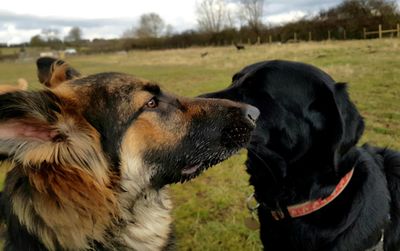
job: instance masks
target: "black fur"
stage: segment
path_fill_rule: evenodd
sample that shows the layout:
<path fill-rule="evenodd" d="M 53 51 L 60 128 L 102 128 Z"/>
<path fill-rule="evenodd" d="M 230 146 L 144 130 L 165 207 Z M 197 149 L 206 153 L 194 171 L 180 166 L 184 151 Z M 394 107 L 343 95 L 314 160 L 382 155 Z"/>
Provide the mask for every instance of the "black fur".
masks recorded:
<path fill-rule="evenodd" d="M 265 250 L 292 250 L 313 251 L 320 250 L 361 251 L 373 246 L 380 240 L 383 228 L 385 233 L 384 246 L 386 251 L 400 250 L 400 153 L 387 149 L 376 148 L 365 145 L 359 148 L 356 145 L 364 130 L 364 123 L 362 118 L 348 96 L 345 84 L 337 83 L 327 74 L 316 68 L 307 64 L 284 61 L 268 61 L 250 65 L 234 75 L 232 83 L 227 89 L 201 96 L 211 98 L 224 98 L 247 103 L 257 107 L 261 112 L 254 135 L 248 148 L 247 170 L 250 175 L 250 183 L 255 187 L 255 196 L 260 205 L 258 213 L 261 226 L 260 235 Z M 339 197 L 325 207 L 311 214 L 297 218 L 290 218 L 285 208 L 290 205 L 328 196 L 342 177 L 354 167 L 354 174 L 348 186 Z M 282 220 L 276 222 L 271 215 L 271 210 L 283 209 L 286 217 Z"/>

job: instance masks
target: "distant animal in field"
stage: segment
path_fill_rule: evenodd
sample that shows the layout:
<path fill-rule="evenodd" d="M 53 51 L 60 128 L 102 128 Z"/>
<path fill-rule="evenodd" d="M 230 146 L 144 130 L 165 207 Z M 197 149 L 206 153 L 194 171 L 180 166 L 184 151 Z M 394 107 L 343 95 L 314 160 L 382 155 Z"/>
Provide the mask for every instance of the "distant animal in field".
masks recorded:
<path fill-rule="evenodd" d="M 203 52 L 205 53 L 201 53 L 201 57 L 203 58 L 207 56 L 208 54 L 208 52 Z"/>
<path fill-rule="evenodd" d="M 276 60 L 256 63 L 246 67 L 234 75 L 230 86 L 223 90 L 203 95 L 200 97 L 228 99 L 253 105 L 261 111 L 248 148 L 247 171 L 250 175 L 250 184 L 254 186 L 254 197 L 258 203 L 257 209 L 260 225 L 260 237 L 266 251 L 360 251 L 372 248 L 378 244 L 383 236 L 383 247 L 385 251 L 400 251 L 400 153 L 394 150 L 367 145 L 359 146 L 357 144 L 364 131 L 364 121 L 348 94 L 346 84 L 335 82 L 328 74 L 313 66 L 304 63 Z"/>
<path fill-rule="evenodd" d="M 29 85 L 27 81 L 25 79 L 21 78 L 17 80 L 17 85 L 0 85 L 0 94 L 17 91 L 27 90 Z"/>
<path fill-rule="evenodd" d="M 227 100 L 180 97 L 164 92 L 156 83 L 125 74 L 108 72 L 81 77 L 64 62 L 38 59 L 40 67 L 38 74 L 50 88 L 37 91 L 24 91 L 7 93 L 0 96 L 0 160 L 8 160 L 12 164 L 4 182 L 0 205 L 0 215 L 6 226 L 6 237 L 3 243 L 5 251 L 41 251 L 82 250 L 112 251 L 116 250 L 133 251 L 171 250 L 174 246 L 174 236 L 171 212 L 172 207 L 166 185 L 190 180 L 196 177 L 208 168 L 224 160 L 247 145 L 259 113 L 258 108 Z"/>
<path fill-rule="evenodd" d="M 235 41 L 234 45 L 238 51 L 246 49 L 244 48 L 246 47 L 242 44 L 237 44 Z"/>

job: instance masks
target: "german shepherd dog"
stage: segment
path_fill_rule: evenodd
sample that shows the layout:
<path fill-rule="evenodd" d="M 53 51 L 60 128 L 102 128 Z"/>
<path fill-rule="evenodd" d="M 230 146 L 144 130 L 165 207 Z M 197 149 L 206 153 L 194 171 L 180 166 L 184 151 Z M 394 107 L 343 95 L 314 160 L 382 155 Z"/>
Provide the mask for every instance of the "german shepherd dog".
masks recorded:
<path fill-rule="evenodd" d="M 173 248 L 173 236 L 170 201 L 165 185 L 190 180 L 209 167 L 229 157 L 247 144 L 259 113 L 256 108 L 227 100 L 193 99 L 179 97 L 163 92 L 158 85 L 152 82 L 121 73 L 103 73 L 82 77 L 67 72 L 71 67 L 58 61 L 51 64 L 53 69 L 46 69 L 49 74 L 59 74 L 45 77 L 51 87 L 54 79 L 61 82 L 54 88 L 34 92 L 22 91 L 0 95 L 0 154 L 2 159 L 11 161 L 11 168 L 7 174 L 1 200 L 2 213 L 7 229 L 4 251 L 80 250 L 169 250 Z M 39 68 L 39 74 L 45 74 Z"/>
<path fill-rule="evenodd" d="M 250 182 L 255 188 L 255 198 L 258 202 L 258 215 L 260 223 L 260 235 L 265 250 L 318 251 L 361 251 L 376 245 L 384 232 L 384 250 L 391 251 L 400 250 L 400 153 L 389 149 L 378 148 L 366 145 L 360 147 L 356 145 L 364 131 L 364 121 L 349 97 L 344 83 L 337 83 L 327 74 L 312 66 L 302 63 L 283 61 L 267 61 L 248 66 L 233 76 L 232 84 L 224 90 L 201 96 L 211 98 L 222 98 L 250 104 L 258 108 L 261 113 L 248 148 L 247 170 L 250 175 Z"/>

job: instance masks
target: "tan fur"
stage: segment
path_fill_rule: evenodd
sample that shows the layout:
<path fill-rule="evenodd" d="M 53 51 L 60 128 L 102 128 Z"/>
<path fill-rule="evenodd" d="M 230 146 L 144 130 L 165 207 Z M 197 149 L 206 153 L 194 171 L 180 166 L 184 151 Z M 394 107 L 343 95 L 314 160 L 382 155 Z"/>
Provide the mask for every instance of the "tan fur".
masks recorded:
<path fill-rule="evenodd" d="M 27 90 L 28 89 L 28 85 L 29 85 L 27 81 L 25 79 L 21 78 L 20 77 L 17 81 L 17 85 L 19 89 L 23 90 Z"/>
<path fill-rule="evenodd" d="M 154 114 L 147 114 L 139 118 L 133 126 L 129 133 L 133 134 L 128 137 L 135 139 L 136 142 L 140 142 L 138 146 L 135 147 L 138 149 L 147 149 L 168 147 L 174 145 L 185 135 L 187 123 L 185 121 L 181 121 L 179 118 L 175 118 L 177 120 L 176 124 L 181 124 L 179 131 L 174 128 L 164 128 L 165 124 L 159 123 L 157 116 Z M 133 140 L 128 144 L 135 144 Z M 169 119 L 173 120 L 173 118 Z"/>
<path fill-rule="evenodd" d="M 167 188 L 158 191 L 153 189 L 149 186 L 152 173 L 148 171 L 152 168 L 144 165 L 140 158 L 131 156 L 128 149 L 124 148 L 122 153 L 121 174 L 121 187 L 127 192 L 119 195 L 119 200 L 122 214 L 121 218 L 129 223 L 120 231 L 120 238 L 129 246 L 137 250 L 149 251 L 154 250 L 161 250 L 165 245 L 172 230 L 170 226 L 172 219 L 170 212 L 172 209 L 172 204 L 167 193 Z"/>
<path fill-rule="evenodd" d="M 28 89 L 28 83 L 25 79 L 21 78 L 17 80 L 17 85 L 0 85 L 0 95 L 9 92 L 13 92 L 17 91 L 26 90 Z"/>
<path fill-rule="evenodd" d="M 43 140 L 29 140 L 22 144 L 18 143 L 20 135 L 11 135 L 12 140 L 4 141 L 0 146 L 0 152 L 12 153 L 17 164 L 13 168 L 22 170 L 29 179 L 33 190 L 31 195 L 22 194 L 15 196 L 12 202 L 13 210 L 22 223 L 28 227 L 28 231 L 38 236 L 49 250 L 56 250 L 58 245 L 67 250 L 84 250 L 89 248 L 88 238 L 107 244 L 106 229 L 115 229 L 115 220 L 119 218 L 128 224 L 122 229 L 117 229 L 113 237 L 138 250 L 158 250 L 165 246 L 171 231 L 170 226 L 172 220 L 170 213 L 172 205 L 165 189 L 157 191 L 150 188 L 151 167 L 145 166 L 139 157 L 144 147 L 154 147 L 164 144 L 175 144 L 177 134 L 168 133 L 163 129 L 155 115 L 149 114 L 140 118 L 126 133 L 121 150 L 121 189 L 128 191 L 118 195 L 112 185 L 112 175 L 109 171 L 107 162 L 102 154 L 99 135 L 79 114 L 85 103 L 71 86 L 63 84 L 53 90 L 61 98 L 65 106 L 61 107 L 61 113 L 57 115 L 57 122 L 49 126 L 39 113 L 34 121 L 24 120 L 0 124 L 0 132 L 7 133 L 6 127 L 22 127 L 17 123 L 31 125 L 36 124 L 35 128 L 64 135 L 68 138 L 60 141 L 49 141 L 45 136 Z M 131 109 L 139 108 L 152 96 L 147 93 L 138 91 Z M 29 203 L 22 198 L 32 197 Z M 36 225 L 39 218 L 42 224 Z M 0 135 L 3 139 L 8 137 Z M 185 133 L 182 129 L 181 136 Z"/>
<path fill-rule="evenodd" d="M 66 70 L 67 71 L 69 67 L 70 66 L 66 63 L 63 63 L 59 65 L 59 63 L 57 60 L 56 62 L 52 64 L 51 72 L 51 76 L 49 80 L 48 79 L 49 87 L 52 88 L 53 88 L 59 85 L 67 80 Z"/>
<path fill-rule="evenodd" d="M 69 111 L 68 115 L 62 111 L 56 124 L 52 125 L 52 130 L 67 136 L 67 140 L 57 142 L 42 140 L 32 140 L 19 144 L 10 140 L 3 143 L 0 150 L 4 148 L 10 153 L 14 154 L 15 161 L 22 164 L 13 167 L 22 169 L 29 179 L 34 192 L 30 203 L 21 200 L 20 196 L 15 196 L 13 203 L 14 211 L 18 218 L 45 242 L 46 247 L 50 250 L 55 250 L 57 243 L 66 249 L 80 250 L 89 248 L 88 239 L 92 239 L 103 242 L 105 230 L 111 225 L 114 218 L 117 213 L 116 196 L 111 185 L 111 180 L 107 162 L 101 153 L 100 138 L 96 130 L 76 115 L 75 118 Z M 44 226 L 40 228 L 35 228 L 35 216 L 44 221 Z M 18 145 L 16 149 L 10 145 Z M 27 123 L 21 121 L 12 123 Z"/>
<path fill-rule="evenodd" d="M 43 170 L 27 170 L 29 178 L 34 189 L 32 192 L 32 199 L 30 203 L 21 199 L 27 196 L 15 196 L 13 202 L 13 208 L 15 213 L 19 218 L 22 223 L 30 228 L 31 232 L 36 234 L 44 241 L 44 245 L 50 250 L 56 250 L 56 246 L 59 245 L 67 250 L 81 250 L 90 248 L 87 241 L 89 237 L 98 241 L 104 241 L 105 236 L 104 232 L 110 226 L 112 217 L 115 212 L 113 199 L 114 195 L 111 189 L 101 185 L 88 174 L 75 167 L 59 168 L 49 167 L 46 169 L 42 167 Z M 43 225 L 37 226 L 37 217 L 43 221 Z"/>

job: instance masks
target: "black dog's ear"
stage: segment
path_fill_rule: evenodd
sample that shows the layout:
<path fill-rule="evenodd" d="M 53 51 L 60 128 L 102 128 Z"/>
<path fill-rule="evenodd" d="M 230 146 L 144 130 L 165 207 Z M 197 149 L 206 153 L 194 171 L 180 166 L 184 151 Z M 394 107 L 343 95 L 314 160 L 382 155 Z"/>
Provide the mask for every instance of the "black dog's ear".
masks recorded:
<path fill-rule="evenodd" d="M 350 170 L 343 170 L 338 167 L 338 160 L 348 152 L 357 144 L 363 133 L 364 129 L 364 122 L 362 117 L 355 106 L 350 99 L 347 90 L 347 85 L 344 83 L 336 83 L 332 89 L 328 85 L 324 95 L 320 96 L 310 108 L 318 110 L 320 114 L 326 114 L 323 125 L 324 129 L 320 132 L 325 132 L 317 138 L 322 138 L 328 142 L 319 142 L 318 146 L 322 149 L 324 145 L 329 146 L 331 149 L 324 149 L 320 154 L 321 157 L 326 150 L 326 157 L 330 162 L 331 160 L 336 172 L 341 176 L 341 175 Z M 321 90 L 318 92 L 320 93 L 325 91 Z M 317 121 L 321 121 L 319 118 Z"/>
<path fill-rule="evenodd" d="M 36 61 L 38 78 L 40 82 L 48 87 L 53 88 L 57 86 L 63 82 L 79 77 L 80 73 L 62 60 L 49 57 L 41 57 Z"/>
<path fill-rule="evenodd" d="M 232 83 L 233 83 L 239 79 L 244 75 L 242 72 L 237 72 L 239 73 L 235 73 L 232 78 Z"/>
<path fill-rule="evenodd" d="M 359 113 L 355 106 L 351 101 L 348 94 L 347 89 L 347 85 L 344 83 L 337 83 L 335 86 L 335 96 L 343 121 L 344 132 L 339 148 L 339 153 L 343 154 L 350 150 L 350 148 L 356 145 L 363 134 L 365 125 L 362 117 Z"/>
<path fill-rule="evenodd" d="M 313 128 L 314 133 L 313 138 L 313 145 L 314 156 L 318 156 L 318 161 L 327 163 L 320 163 L 323 165 L 333 167 L 332 171 L 337 172 L 338 150 L 341 144 L 344 133 L 344 122 L 338 105 L 336 101 L 334 91 L 328 83 L 320 83 L 320 85 L 314 85 L 317 94 L 314 100 L 310 103 L 306 117 L 310 122 Z"/>

